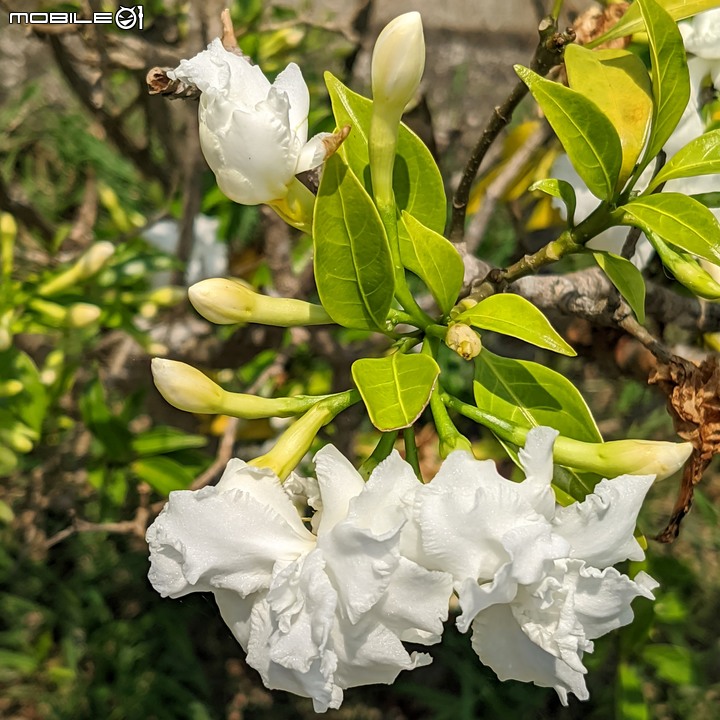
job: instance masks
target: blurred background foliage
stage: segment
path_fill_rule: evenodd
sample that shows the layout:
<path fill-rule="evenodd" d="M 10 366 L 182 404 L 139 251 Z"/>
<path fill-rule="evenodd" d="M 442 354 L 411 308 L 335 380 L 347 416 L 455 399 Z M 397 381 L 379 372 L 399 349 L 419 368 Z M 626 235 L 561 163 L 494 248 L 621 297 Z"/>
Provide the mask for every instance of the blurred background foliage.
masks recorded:
<path fill-rule="evenodd" d="M 251 327 L 214 328 L 200 319 L 184 299 L 187 281 L 205 276 L 210 256 L 267 291 L 310 297 L 309 245 L 263 209 L 236 206 L 221 195 L 199 152 L 195 104 L 148 96 L 144 73 L 154 65 L 174 67 L 180 58 L 192 56 L 216 34 L 222 2 L 152 0 L 144 4 L 145 30 L 123 33 L 112 26 L 9 28 L 4 14 L 0 34 L 4 78 L 0 93 L 0 498 L 0 717 L 12 719 L 202 720 L 312 717 L 311 702 L 265 690 L 207 597 L 194 595 L 178 601 L 162 600 L 149 586 L 144 531 L 169 492 L 216 476 L 231 452 L 249 459 L 277 434 L 279 427 L 265 421 L 246 423 L 182 414 L 165 404 L 150 383 L 149 358 L 164 354 L 201 367 L 228 388 L 265 394 L 322 393 L 347 388 L 352 357 L 372 350 L 364 334 Z M 471 720 L 475 718 L 715 719 L 720 701 L 720 567 L 716 477 L 696 493 L 696 507 L 674 547 L 651 545 L 646 569 L 662 583 L 657 604 L 636 600 L 637 620 L 631 627 L 602 639 L 588 659 L 591 702 L 561 708 L 554 692 L 517 683 L 501 683 L 478 662 L 467 640 L 450 627 L 432 665 L 401 677 L 395 686 L 351 689 L 342 710 L 328 713 L 328 718 Z M 349 24 L 304 19 L 302 11 L 250 0 L 231 5 L 242 48 L 272 76 L 292 60 L 300 62 L 312 93 L 311 133 L 333 129 L 321 72 L 350 78 L 368 34 L 371 3 L 361 3 Z M 638 348 L 613 333 L 565 322 L 565 332 L 579 350 L 583 361 L 559 361 L 588 399 L 606 437 L 671 437 L 672 429 L 657 392 L 647 387 Z M 495 210 L 487 226 L 482 257 L 501 264 L 513 259 L 538 239 L 526 223 L 531 210 L 518 194 L 511 194 Z M 368 452 L 373 436 L 350 411 L 325 434 L 350 455 Z M 672 505 L 674 488 L 669 480 L 654 489 L 640 525 L 649 534 L 662 526 Z M 418 433 L 425 472 L 430 475 L 439 464 L 433 432 Z M 503 459 L 499 446 L 474 428 L 463 428 L 474 438 L 478 455 Z M 417 130 L 432 142 L 432 119 L 422 104 L 415 116 Z M 35 10 L 88 11 L 82 3 L 36 4 Z M 209 218 L 210 235 L 198 231 L 197 216 Z M 458 378 L 469 369 L 453 354 Z M 458 65 L 454 81 L 461 82 L 467 69 Z M 7 2 L 2 10 L 29 10 Z M 459 168 L 443 166 L 448 179 Z M 552 216 L 539 223 L 541 235 Z"/>

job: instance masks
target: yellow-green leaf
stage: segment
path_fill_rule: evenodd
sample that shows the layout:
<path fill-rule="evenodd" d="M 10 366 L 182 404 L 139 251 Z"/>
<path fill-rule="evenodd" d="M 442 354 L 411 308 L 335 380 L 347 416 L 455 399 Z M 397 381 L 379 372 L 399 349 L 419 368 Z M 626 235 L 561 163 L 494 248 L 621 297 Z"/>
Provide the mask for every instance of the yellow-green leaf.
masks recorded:
<path fill-rule="evenodd" d="M 622 164 L 622 149 L 618 135 L 611 122 L 593 102 L 580 93 L 553 81 L 547 80 L 531 70 L 521 66 L 515 66 L 516 73 L 528 87 L 559 139 L 576 171 L 593 194 L 603 200 L 610 200 L 614 194 Z"/>
<path fill-rule="evenodd" d="M 628 260 L 611 252 L 594 252 L 593 256 L 596 262 L 630 306 L 640 323 L 644 323 L 645 317 L 645 304 L 646 288 L 642 273 Z"/>
<path fill-rule="evenodd" d="M 640 32 L 645 29 L 645 22 L 640 12 L 639 6 L 634 2 L 620 20 L 604 34 L 588 43 L 586 47 L 592 48 L 611 40 Z M 718 0 L 660 0 L 659 4 L 667 11 L 674 20 L 679 21 L 693 16 L 704 11 L 720 7 Z"/>
<path fill-rule="evenodd" d="M 674 179 L 720 173 L 720 129 L 715 129 L 694 139 L 682 148 L 673 156 L 653 179 L 645 192 L 649 193 L 660 184 Z"/>
<path fill-rule="evenodd" d="M 409 354 L 396 353 L 390 356 L 382 358 L 364 358 L 356 361 L 352 366 L 352 375 L 368 411 L 372 423 L 381 431 L 390 431 L 412 426 L 427 405 L 441 369 L 432 357 L 422 354 Z"/>
<path fill-rule="evenodd" d="M 621 187 L 632 173 L 635 165 L 643 150 L 653 109 L 651 80 L 642 61 L 632 53 L 617 49 L 593 51 L 581 46 L 573 44 L 566 47 L 565 60 L 570 87 L 592 100 L 610 120 L 618 134 L 622 148 L 622 164 L 618 183 Z"/>
<path fill-rule="evenodd" d="M 523 297 L 510 293 L 491 295 L 453 319 L 457 322 L 462 322 L 481 329 L 489 330 L 511 336 L 545 349 L 569 356 L 575 356 L 576 352 L 555 330 L 542 312 Z"/>

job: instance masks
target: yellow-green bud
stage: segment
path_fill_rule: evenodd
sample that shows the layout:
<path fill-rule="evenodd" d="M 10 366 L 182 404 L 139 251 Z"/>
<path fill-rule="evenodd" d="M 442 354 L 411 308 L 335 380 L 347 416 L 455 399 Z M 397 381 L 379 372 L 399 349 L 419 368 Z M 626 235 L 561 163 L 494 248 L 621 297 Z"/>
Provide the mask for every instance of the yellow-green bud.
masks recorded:
<path fill-rule="evenodd" d="M 425 48 L 421 15 L 417 12 L 410 12 L 399 16 L 390 22 L 382 31 L 377 40 L 373 51 L 371 69 L 373 99 L 375 104 L 390 108 L 399 116 L 415 94 L 421 81 L 425 63 Z"/>
<path fill-rule="evenodd" d="M 5 381 L 0 381 L 0 398 L 7 398 L 16 396 L 23 391 L 24 387 L 23 383 L 16 379 L 10 379 Z"/>
<path fill-rule="evenodd" d="M 66 316 L 66 322 L 70 327 L 79 328 L 83 328 L 92 324 L 98 320 L 101 314 L 101 308 L 95 305 L 87 303 L 75 303 L 69 307 Z"/>
<path fill-rule="evenodd" d="M 651 234 L 650 239 L 666 268 L 673 274 L 677 281 L 693 292 L 696 296 L 710 300 L 720 300 L 720 285 L 713 273 L 703 268 L 692 255 L 675 249 L 671 247 L 655 234 Z M 715 267 L 708 263 L 706 267 Z"/>
<path fill-rule="evenodd" d="M 110 241 L 102 241 L 93 244 L 71 267 L 53 278 L 39 288 L 38 293 L 44 296 L 48 296 L 62 292 L 79 282 L 88 278 L 100 271 L 114 253 L 116 248 Z"/>
<path fill-rule="evenodd" d="M 587 443 L 560 436 L 555 441 L 553 456 L 556 463 L 578 469 L 596 473 L 609 478 L 624 474 L 642 475 L 653 474 L 660 480 L 670 476 L 681 468 L 692 452 L 692 446 L 689 442 L 682 443 L 642 440 L 624 440 L 601 443 Z"/>
<path fill-rule="evenodd" d="M 178 409 L 190 412 L 212 414 L 221 412 L 221 405 L 225 391 L 200 371 L 189 365 L 181 362 L 158 358 L 154 358 L 151 363 L 152 372 L 155 385 L 166 401 Z"/>
<path fill-rule="evenodd" d="M 216 324 L 255 323 L 285 327 L 332 323 L 331 319 L 322 306 L 291 298 L 278 298 L 266 296 L 256 292 L 253 288 L 237 279 L 213 278 L 199 282 L 189 288 L 188 295 L 191 303 L 202 316 Z"/>
<path fill-rule="evenodd" d="M 186 288 L 175 286 L 167 286 L 156 289 L 148 294 L 146 300 L 149 302 L 161 307 L 172 307 L 183 301 L 186 295 Z"/>
<path fill-rule="evenodd" d="M 449 327 L 445 337 L 445 342 L 448 347 L 466 360 L 471 360 L 479 355 L 482 349 L 482 344 L 479 334 L 469 326 L 463 323 L 455 323 Z"/>

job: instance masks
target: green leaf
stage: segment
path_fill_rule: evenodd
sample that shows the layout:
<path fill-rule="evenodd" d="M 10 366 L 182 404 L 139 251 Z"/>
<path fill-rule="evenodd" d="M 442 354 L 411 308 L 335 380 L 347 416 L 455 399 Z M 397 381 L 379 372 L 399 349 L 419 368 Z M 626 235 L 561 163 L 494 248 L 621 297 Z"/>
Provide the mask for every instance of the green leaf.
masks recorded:
<path fill-rule="evenodd" d="M 645 701 L 642 689 L 644 681 L 635 667 L 625 662 L 621 662 L 618 666 L 617 675 L 616 700 L 616 712 L 614 717 L 618 720 L 650 720 L 650 711 Z"/>
<path fill-rule="evenodd" d="M 461 322 L 479 328 L 493 331 L 514 337 L 542 348 L 566 355 L 575 356 L 576 352 L 554 329 L 543 313 L 525 298 L 511 293 L 503 293 L 490 296 L 454 318 L 455 322 Z"/>
<path fill-rule="evenodd" d="M 498 419 L 501 424 L 511 423 L 528 429 L 542 425 L 556 428 L 562 435 L 578 440 L 589 442 L 602 442 L 602 437 L 584 400 L 572 383 L 558 373 L 542 365 L 533 362 L 500 357 L 484 348 L 475 361 L 476 367 L 474 389 L 476 405 L 485 413 Z"/>
<path fill-rule="evenodd" d="M 573 186 L 568 182 L 561 179 L 550 178 L 537 181 L 529 187 L 529 191 L 533 191 L 538 190 L 550 196 L 555 197 L 563 201 L 567 209 L 567 213 L 568 223 L 571 228 L 574 227 L 574 218 L 576 207 L 576 195 Z"/>
<path fill-rule="evenodd" d="M 147 483 L 157 492 L 162 495 L 167 495 L 174 490 L 187 489 L 192 483 L 195 477 L 182 465 L 169 457 L 157 456 L 139 459 L 133 462 L 130 467 L 134 474 L 140 479 Z"/>
<path fill-rule="evenodd" d="M 620 21 L 604 34 L 588 43 L 586 47 L 593 48 L 610 40 L 641 32 L 645 29 L 645 21 L 636 2 L 632 2 Z M 660 0 L 659 5 L 665 9 L 675 21 L 688 18 L 701 12 L 718 7 L 718 0 Z"/>
<path fill-rule="evenodd" d="M 326 162 L 315 206 L 313 233 L 315 274 L 319 296 L 324 307 L 335 322 L 343 326 L 364 329 L 382 328 L 393 299 L 394 281 L 391 254 L 383 224 L 372 200 L 361 184 L 339 155 L 335 154 Z"/>
<path fill-rule="evenodd" d="M 547 80 L 528 68 L 517 65 L 515 71 L 528 88 L 539 105 L 563 146 L 573 166 L 592 193 L 601 200 L 609 200 L 613 197 L 622 164 L 622 149 L 619 137 L 611 122 L 593 102 L 580 93 L 553 81 Z"/>
<path fill-rule="evenodd" d="M 431 356 L 420 354 L 405 354 L 397 353 L 380 359 L 365 358 L 358 360 L 352 365 L 352 375 L 366 406 L 372 422 L 380 431 L 391 431 L 411 426 L 418 418 L 427 404 L 440 372 L 439 366 Z"/>
<path fill-rule="evenodd" d="M 204 436 L 189 434 L 179 429 L 167 426 L 157 426 L 138 435 L 132 439 L 131 446 L 136 455 L 143 456 L 162 454 L 190 448 L 201 448 L 207 444 L 207 440 Z"/>
<path fill-rule="evenodd" d="M 455 246 L 441 235 L 426 227 L 411 215 L 403 211 L 401 221 L 398 225 L 401 261 L 406 268 L 421 278 L 432 294 L 443 313 L 448 313 L 455 303 L 463 283 L 464 271 L 464 263 Z"/>
<path fill-rule="evenodd" d="M 660 184 L 674 179 L 720 173 L 720 129 L 716 129 L 694 139 L 677 152 L 666 164 L 653 179 L 645 192 L 649 193 Z"/>
<path fill-rule="evenodd" d="M 4 380 L 16 379 L 23 384 L 23 391 L 13 396 L 0 399 L 0 409 L 6 409 L 39 434 L 47 409 L 49 400 L 45 386 L 41 382 L 39 372 L 33 360 L 24 352 L 13 347 L 0 352 L 0 378 Z"/>
<path fill-rule="evenodd" d="M 615 49 L 592 51 L 575 43 L 566 48 L 564 56 L 570 87 L 595 103 L 611 122 L 618 134 L 622 148 L 622 164 L 619 179 L 620 187 L 630 177 L 637 161 L 643 150 L 653 110 L 652 89 L 650 79 L 643 63 L 635 54 L 624 50 Z"/>
<path fill-rule="evenodd" d="M 638 198 L 618 209 L 615 214 L 621 215 L 621 224 L 638 226 L 648 234 L 655 233 L 662 239 L 692 254 L 706 259 L 716 264 L 720 264 L 720 225 L 711 211 L 699 202 L 683 194 L 677 193 L 661 193 Z"/>
<path fill-rule="evenodd" d="M 689 196 L 709 208 L 720 208 L 720 192 L 709 192 L 705 193 L 693 194 Z"/>
<path fill-rule="evenodd" d="M 635 0 L 644 21 L 648 35 L 651 63 L 651 74 L 654 103 L 651 129 L 642 165 L 643 167 L 655 158 L 675 129 L 686 108 L 690 95 L 690 84 L 686 58 L 682 36 L 675 21 L 669 14 L 653 0 Z"/>
<path fill-rule="evenodd" d="M 645 306 L 646 286 L 641 271 L 628 260 L 614 253 L 594 251 L 593 256 L 596 262 L 630 306 L 640 323 L 644 323 L 645 317 Z"/>
<path fill-rule="evenodd" d="M 431 153 L 422 141 L 402 123 L 399 128 L 396 160 L 393 175 L 393 187 L 398 208 L 406 211 L 426 227 L 439 233 L 444 231 L 447 208 L 442 177 Z M 371 192 L 368 143 L 372 110 L 372 101 L 352 91 L 327 71 L 325 77 L 337 126 L 342 127 L 350 124 L 352 131 L 338 151 L 355 174 L 363 183 L 366 189 Z"/>
<path fill-rule="evenodd" d="M 678 686 L 685 686 L 692 685 L 696 682 L 692 651 L 687 647 L 655 643 L 647 646 L 643 649 L 642 656 L 644 660 L 654 668 L 658 676 L 665 681 Z"/>

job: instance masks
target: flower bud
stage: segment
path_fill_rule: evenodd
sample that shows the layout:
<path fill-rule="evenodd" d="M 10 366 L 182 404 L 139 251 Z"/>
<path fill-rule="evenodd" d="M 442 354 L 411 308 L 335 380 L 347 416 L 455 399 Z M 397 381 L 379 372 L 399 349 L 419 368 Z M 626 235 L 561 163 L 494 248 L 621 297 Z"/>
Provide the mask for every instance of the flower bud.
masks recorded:
<path fill-rule="evenodd" d="M 68 308 L 66 316 L 66 321 L 69 326 L 75 328 L 83 328 L 88 326 L 98 320 L 101 314 L 101 308 L 95 305 L 87 303 L 75 303 Z"/>
<path fill-rule="evenodd" d="M 221 412 L 221 405 L 225 391 L 200 371 L 193 367 L 181 362 L 158 358 L 154 358 L 151 363 L 154 382 L 157 388 L 166 401 L 178 409 L 190 412 L 212 414 Z"/>
<path fill-rule="evenodd" d="M 421 81 L 425 63 L 425 48 L 421 15 L 417 12 L 410 12 L 399 16 L 390 22 L 381 32 L 374 47 L 371 66 L 373 99 L 376 104 L 391 108 L 399 116 L 415 94 Z"/>
<path fill-rule="evenodd" d="M 672 273 L 676 280 L 690 290 L 697 296 L 704 299 L 713 300 L 720 300 L 720 286 L 713 272 L 709 272 L 691 255 L 671 247 L 655 234 L 651 233 L 648 237 L 661 259 L 664 266 Z M 708 263 L 709 268 L 718 267 L 712 266 Z"/>
<path fill-rule="evenodd" d="M 642 440 L 624 440 L 601 443 L 587 443 L 561 436 L 556 439 L 553 454 L 556 463 L 577 469 L 596 473 L 609 478 L 624 474 L 641 475 L 655 475 L 659 480 L 669 477 L 681 468 L 692 452 L 692 445 L 688 442 L 682 443 Z"/>
<path fill-rule="evenodd" d="M 237 279 L 211 278 L 197 283 L 189 288 L 188 295 L 191 303 L 202 316 L 216 324 L 254 323 L 284 327 L 312 325 L 331 323 L 331 319 L 322 306 L 291 298 L 276 298 L 263 295 L 255 291 L 252 287 Z"/>
<path fill-rule="evenodd" d="M 17 233 L 17 225 L 13 216 L 8 213 L 0 213 L 0 271 L 3 276 L 7 277 L 11 274 L 13 261 L 14 245 Z"/>
<path fill-rule="evenodd" d="M 69 268 L 38 288 L 38 294 L 45 296 L 50 296 L 64 291 L 76 284 L 94 275 L 100 271 L 114 253 L 116 248 L 110 241 L 101 241 L 94 244 Z"/>
<path fill-rule="evenodd" d="M 452 350 L 466 360 L 471 360 L 479 355 L 482 349 L 482 344 L 479 334 L 469 326 L 463 323 L 455 323 L 449 327 L 445 337 L 445 344 Z"/>

